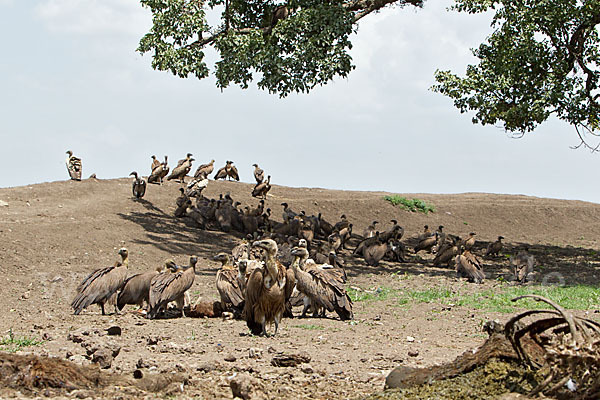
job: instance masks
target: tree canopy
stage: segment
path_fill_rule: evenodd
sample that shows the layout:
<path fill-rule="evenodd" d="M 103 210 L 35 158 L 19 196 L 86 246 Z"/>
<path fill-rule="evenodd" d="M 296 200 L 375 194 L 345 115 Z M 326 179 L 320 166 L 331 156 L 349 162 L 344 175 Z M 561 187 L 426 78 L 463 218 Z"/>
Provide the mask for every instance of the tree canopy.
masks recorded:
<path fill-rule="evenodd" d="M 308 92 L 316 86 L 325 84 L 337 76 L 346 77 L 354 68 L 351 57 L 348 52 L 352 46 L 349 36 L 355 31 L 357 22 L 364 17 L 387 6 L 422 6 L 423 0 L 290 0 L 286 2 L 267 0 L 141 0 L 141 4 L 151 10 L 153 17 L 153 27 L 141 40 L 138 49 L 140 53 L 152 53 L 152 67 L 157 70 L 168 71 L 180 77 L 194 76 L 200 79 L 206 78 L 210 72 L 205 60 L 205 51 L 208 46 L 214 48 L 220 57 L 213 68 L 218 87 L 223 88 L 235 83 L 245 89 L 256 78 L 258 87 L 283 97 L 293 92 Z M 219 22 L 215 25 L 210 25 L 207 16 L 216 16 Z"/>
<path fill-rule="evenodd" d="M 462 112 L 474 111 L 473 123 L 501 124 L 506 130 L 523 134 L 532 130 L 553 115 L 575 127 L 582 142 L 578 145 L 597 151 L 600 145 L 592 145 L 589 141 L 590 135 L 598 136 L 600 106 L 599 102 L 599 38 L 597 26 L 600 22 L 600 1 L 594 0 L 456 0 L 453 9 L 460 12 L 477 13 L 493 10 L 492 33 L 473 53 L 479 60 L 478 64 L 468 66 L 464 78 L 447 71 L 436 71 L 435 78 L 437 83 L 432 89 L 453 99 L 456 107 Z"/>
<path fill-rule="evenodd" d="M 139 53 L 152 53 L 152 68 L 170 72 L 180 77 L 206 78 L 210 73 L 205 58 L 206 48 L 213 48 L 219 55 L 213 68 L 218 87 L 225 88 L 234 83 L 246 89 L 253 80 L 260 88 L 284 97 L 293 92 L 306 92 L 337 77 L 346 77 L 354 68 L 349 51 L 352 46 L 350 35 L 355 32 L 359 20 L 386 7 L 423 6 L 423 0 L 229 0 L 140 0 L 142 5 L 150 9 L 153 16 L 152 29 L 140 40 Z M 478 64 L 468 66 L 463 77 L 448 71 L 436 71 L 433 90 L 451 98 L 460 112 L 474 112 L 473 123 L 502 125 L 506 130 L 522 134 L 532 130 L 553 115 L 575 126 L 582 145 L 596 151 L 600 147 L 590 145 L 586 138 L 595 134 L 599 127 L 599 46 L 600 0 L 454 0 L 453 11 L 472 13 L 494 12 L 491 35 L 472 52 L 479 60 Z"/>

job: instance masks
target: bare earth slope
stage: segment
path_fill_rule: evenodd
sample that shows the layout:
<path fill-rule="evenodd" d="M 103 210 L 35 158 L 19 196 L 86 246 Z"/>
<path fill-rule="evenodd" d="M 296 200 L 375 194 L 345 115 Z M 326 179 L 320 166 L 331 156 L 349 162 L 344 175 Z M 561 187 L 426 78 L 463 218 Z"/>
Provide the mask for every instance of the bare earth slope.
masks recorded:
<path fill-rule="evenodd" d="M 456 279 L 450 269 L 429 267 L 423 259 L 410 253 L 408 264 L 384 263 L 372 269 L 346 252 L 343 256 L 350 276 L 350 284 L 358 293 L 376 296 L 377 300 L 355 301 L 355 321 L 343 322 L 336 319 L 285 319 L 276 338 L 249 337 L 244 321 L 214 319 L 173 319 L 148 321 L 126 308 L 121 315 L 102 316 L 97 305 L 74 317 L 69 305 L 78 282 L 92 270 L 113 264 L 119 246 L 129 248 L 131 273 L 153 270 L 168 258 L 185 265 L 191 253 L 199 256 L 198 272 L 191 292 L 192 298 L 218 299 L 215 283 L 217 264 L 210 259 L 216 253 L 229 250 L 240 240 L 234 235 L 197 229 L 189 220 L 173 218 L 179 184 L 151 185 L 142 201 L 132 200 L 130 179 L 54 182 L 0 190 L 0 199 L 9 205 L 0 208 L 0 279 L 2 283 L 0 337 L 5 337 L 11 329 L 14 335 L 44 340 L 40 345 L 22 348 L 25 353 L 46 354 L 87 364 L 86 349 L 67 335 L 86 330 L 94 341 L 108 341 L 104 329 L 117 324 L 124 334 L 109 339 L 122 348 L 112 364 L 111 371 L 130 375 L 138 364 L 162 373 L 181 372 L 190 376 L 181 397 L 230 398 L 229 378 L 244 370 L 256 379 L 256 397 L 268 392 L 271 398 L 339 398 L 358 397 L 381 389 L 386 374 L 396 365 L 427 365 L 447 361 L 482 343 L 481 322 L 491 318 L 507 319 L 509 315 L 465 305 L 450 306 L 441 301 L 399 301 L 398 297 L 378 295 L 388 290 L 405 295 L 443 289 L 464 297 L 504 285 L 495 278 L 508 273 L 506 257 L 485 260 L 488 279 L 478 286 Z M 598 285 L 598 239 L 600 235 L 600 205 L 577 201 L 567 201 L 518 196 L 479 194 L 443 195 L 417 194 L 405 197 L 417 197 L 435 205 L 436 212 L 428 215 L 404 211 L 383 200 L 383 192 L 354 192 L 273 186 L 266 204 L 281 221 L 281 202 L 288 202 L 295 211 L 305 210 L 309 215 L 321 212 L 328 221 L 335 223 L 344 212 L 359 234 L 374 219 L 386 227 L 393 217 L 405 228 L 405 238 L 415 237 L 426 223 L 433 228 L 444 224 L 445 231 L 463 236 L 476 231 L 480 256 L 487 242 L 503 234 L 509 247 L 504 254 L 512 254 L 515 247 L 527 242 L 546 273 L 569 284 Z M 258 201 L 250 197 L 252 184 L 211 181 L 204 193 L 208 198 L 229 192 L 233 198 L 253 207 Z M 273 367 L 270 362 L 275 352 L 309 353 L 311 363 L 300 368 Z M 20 394 L 6 390 L 1 397 Z"/>

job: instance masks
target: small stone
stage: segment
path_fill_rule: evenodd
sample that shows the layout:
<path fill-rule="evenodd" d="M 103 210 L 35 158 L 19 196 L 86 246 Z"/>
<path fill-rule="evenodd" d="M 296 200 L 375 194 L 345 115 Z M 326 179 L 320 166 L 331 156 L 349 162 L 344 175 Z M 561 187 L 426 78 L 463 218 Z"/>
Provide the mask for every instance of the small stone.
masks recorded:
<path fill-rule="evenodd" d="M 156 345 L 160 339 L 157 336 L 147 337 L 147 344 L 150 345 Z"/>
<path fill-rule="evenodd" d="M 114 359 L 111 351 L 105 348 L 102 348 L 95 351 L 92 356 L 92 362 L 98 364 L 102 369 L 106 369 L 110 368 Z"/>
<path fill-rule="evenodd" d="M 419 355 L 419 351 L 417 350 L 409 350 L 408 353 L 409 356 L 412 357 L 417 357 Z"/>
<path fill-rule="evenodd" d="M 301 367 L 301 371 L 306 374 L 312 374 L 314 371 L 313 367 L 309 364 L 306 364 Z"/>
<path fill-rule="evenodd" d="M 143 378 L 143 373 L 140 369 L 136 369 L 133 373 L 133 377 L 136 379 L 140 379 Z"/>
<path fill-rule="evenodd" d="M 231 355 L 227 355 L 224 359 L 225 361 L 230 362 L 234 362 L 238 359 L 235 356 L 230 354 Z"/>
<path fill-rule="evenodd" d="M 30 292 L 28 291 L 26 292 L 21 295 L 21 299 L 24 299 L 25 300 L 30 298 Z"/>
<path fill-rule="evenodd" d="M 216 365 L 215 362 L 209 361 L 208 361 L 197 366 L 196 370 L 198 371 L 205 372 L 210 372 L 216 369 Z"/>
<path fill-rule="evenodd" d="M 52 278 L 50 282 L 55 283 L 63 281 L 63 278 L 59 275 L 58 275 L 53 278 Z"/>
<path fill-rule="evenodd" d="M 7 207 L 10 205 L 7 202 L 0 200 L 0 207 Z"/>
<path fill-rule="evenodd" d="M 411 336 L 407 336 L 406 341 L 409 342 L 414 342 L 415 340 L 415 338 Z"/>
<path fill-rule="evenodd" d="M 262 358 L 262 349 L 256 348 L 250 348 L 248 352 L 249 352 L 249 358 L 254 359 L 258 359 Z"/>
<path fill-rule="evenodd" d="M 230 386 L 234 398 L 238 397 L 242 399 L 247 400 L 251 399 L 252 395 L 253 387 L 254 383 L 251 376 L 245 373 L 240 374 L 235 376 L 230 380 Z"/>
<path fill-rule="evenodd" d="M 113 336 L 117 335 L 120 336 L 122 332 L 122 329 L 118 326 L 113 326 L 107 329 L 106 330 L 107 334 Z"/>

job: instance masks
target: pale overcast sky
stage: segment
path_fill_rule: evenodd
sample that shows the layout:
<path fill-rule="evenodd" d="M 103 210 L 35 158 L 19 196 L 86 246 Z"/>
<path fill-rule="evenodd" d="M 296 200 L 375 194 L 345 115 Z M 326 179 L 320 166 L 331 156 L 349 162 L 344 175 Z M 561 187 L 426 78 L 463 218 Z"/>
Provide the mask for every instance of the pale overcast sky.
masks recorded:
<path fill-rule="evenodd" d="M 276 184 L 356 190 L 381 190 L 400 193 L 442 193 L 475 192 L 512 193 L 600 202 L 600 187 L 591 184 L 600 156 L 568 148 L 578 143 L 573 128 L 554 120 L 518 140 L 496 127 L 473 126 L 470 115 L 459 113 L 447 98 L 429 91 L 436 67 L 462 73 L 467 63 L 473 61 L 469 49 L 478 45 L 490 31 L 489 16 L 471 16 L 445 11 L 451 0 L 428 1 L 423 9 L 390 9 L 362 20 L 352 52 L 357 69 L 345 80 L 340 79 L 309 94 L 292 95 L 284 100 L 251 87 L 248 91 L 232 87 L 221 92 L 210 78 L 203 81 L 179 78 L 150 68 L 151 58 L 134 52 L 140 39 L 151 25 L 151 14 L 135 0 L 0 0 L 0 31 L 2 54 L 0 58 L 0 154 L 5 162 L 0 187 L 66 179 L 65 152 L 68 148 L 83 159 L 84 178 L 95 172 L 99 178 L 123 177 L 133 170 L 148 174 L 151 154 L 166 155 L 173 163 L 190 151 L 201 164 L 215 158 L 218 169 L 228 158 L 236 162 L 243 181 L 251 181 L 252 164 L 258 161 Z"/>

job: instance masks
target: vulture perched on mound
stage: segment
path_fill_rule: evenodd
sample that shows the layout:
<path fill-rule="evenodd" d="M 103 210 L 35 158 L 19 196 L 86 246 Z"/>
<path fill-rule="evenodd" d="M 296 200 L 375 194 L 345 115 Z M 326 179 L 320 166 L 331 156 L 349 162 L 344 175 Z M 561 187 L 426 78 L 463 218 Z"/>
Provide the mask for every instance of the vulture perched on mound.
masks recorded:
<path fill-rule="evenodd" d="M 264 170 L 260 168 L 259 168 L 258 164 L 253 164 L 254 168 L 255 167 L 254 171 L 254 175 L 257 185 L 263 182 L 264 180 Z"/>
<path fill-rule="evenodd" d="M 195 276 L 195 268 L 197 261 L 197 256 L 191 256 L 188 268 L 183 271 L 178 271 L 174 273 L 168 272 L 161 273 L 152 279 L 149 294 L 149 310 L 146 318 L 152 319 L 156 318 L 159 311 L 165 307 L 170 301 L 177 301 L 177 307 L 181 309 L 182 315 L 185 318 L 184 307 L 184 299 L 185 293 L 193 284 Z"/>
<path fill-rule="evenodd" d="M 502 250 L 503 246 L 502 239 L 504 239 L 504 237 L 502 236 L 498 236 L 497 240 L 488 246 L 486 251 L 485 256 L 498 256 L 498 253 Z"/>
<path fill-rule="evenodd" d="M 134 176 L 134 180 L 132 186 L 132 190 L 133 196 L 139 199 L 143 197 L 145 193 L 146 189 L 146 181 L 142 178 L 139 177 L 137 172 L 133 171 L 130 175 L 130 176 Z"/>
<path fill-rule="evenodd" d="M 231 178 L 237 181 L 239 181 L 239 174 L 237 169 L 233 164 L 233 162 L 229 162 L 229 164 L 226 170 L 228 181 Z"/>
<path fill-rule="evenodd" d="M 155 155 L 152 155 L 151 157 L 152 161 L 151 168 L 151 174 L 155 169 L 161 165 L 160 161 L 158 161 Z"/>
<path fill-rule="evenodd" d="M 168 157 L 166 156 L 165 155 L 164 162 L 153 168 L 151 175 L 148 178 L 148 183 L 162 184 L 164 178 L 168 173 L 170 168 L 168 166 Z"/>
<path fill-rule="evenodd" d="M 66 153 L 68 156 L 66 160 L 66 166 L 71 179 L 79 181 L 81 180 L 82 170 L 82 164 L 81 159 L 74 156 L 71 150 L 68 150 Z"/>
<path fill-rule="evenodd" d="M 225 253 L 220 253 L 213 258 L 213 260 L 222 262 L 221 269 L 217 270 L 216 280 L 216 284 L 220 297 L 222 306 L 225 311 L 232 307 L 240 312 L 243 308 L 244 298 L 243 285 L 244 287 L 245 276 L 240 280 L 240 271 L 231 265 L 229 255 Z"/>
<path fill-rule="evenodd" d="M 228 175 L 227 171 L 232 162 L 230 161 L 226 161 L 226 165 L 218 170 L 214 177 L 213 178 L 214 180 L 225 179 L 226 179 Z"/>
<path fill-rule="evenodd" d="M 198 178 L 202 175 L 205 177 L 207 177 L 213 172 L 214 168 L 214 164 L 215 160 L 213 159 L 207 164 L 203 164 L 198 167 L 194 175 L 194 178 Z"/>
<path fill-rule="evenodd" d="M 186 159 L 180 160 L 178 166 L 174 168 L 167 180 L 179 179 L 180 183 L 184 183 L 184 179 L 191 169 L 192 163 L 195 160 L 192 158 L 190 153 L 188 153 L 188 157 Z"/>
<path fill-rule="evenodd" d="M 299 246 L 291 250 L 294 257 L 291 268 L 295 276 L 297 290 L 306 296 L 302 316 L 305 317 L 309 306 L 312 308 L 314 318 L 318 315 L 321 309 L 320 317 L 325 317 L 326 311 L 337 313 L 341 320 L 346 320 L 353 319 L 352 303 L 343 286 L 345 281 L 339 270 L 330 265 L 319 266 L 315 264 L 305 264 L 306 272 L 300 268 L 300 263 L 305 262 L 309 255 L 307 249 Z"/>
<path fill-rule="evenodd" d="M 480 284 L 485 278 L 483 270 L 483 265 L 475 255 L 468 250 L 464 250 L 463 252 L 455 257 L 455 268 L 457 275 L 459 278 L 463 277 L 467 278 L 469 282 L 474 282 Z"/>
<path fill-rule="evenodd" d="M 277 244 L 272 238 L 254 242 L 253 247 L 264 250 L 265 257 L 263 266 L 254 269 L 247 280 L 245 303 L 243 313 L 244 318 L 252 334 L 269 336 L 266 330 L 267 323 L 275 323 L 274 335 L 276 334 L 285 309 L 285 305 L 291 296 L 295 283 L 294 273 L 286 268 L 276 260 L 277 252 Z"/>
<path fill-rule="evenodd" d="M 121 248 L 118 253 L 123 260 L 116 262 L 113 266 L 96 270 L 86 277 L 77 288 L 77 294 L 70 305 L 74 310 L 74 314 L 77 315 L 84 309 L 93 304 L 98 304 L 101 308 L 103 316 L 105 312 L 104 304 L 123 287 L 127 277 L 128 265 L 128 252 L 126 248 Z M 115 313 L 117 311 L 115 303 Z"/>
<path fill-rule="evenodd" d="M 267 194 L 269 191 L 271 187 L 270 182 L 270 176 L 269 174 L 266 181 L 257 184 L 254 188 L 252 192 L 252 196 L 255 197 L 261 197 L 262 199 L 266 199 Z"/>

